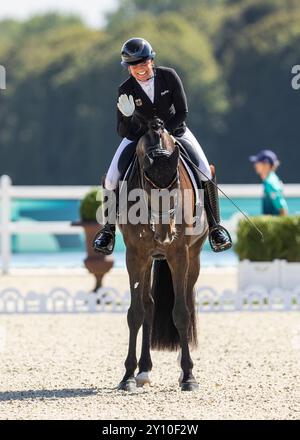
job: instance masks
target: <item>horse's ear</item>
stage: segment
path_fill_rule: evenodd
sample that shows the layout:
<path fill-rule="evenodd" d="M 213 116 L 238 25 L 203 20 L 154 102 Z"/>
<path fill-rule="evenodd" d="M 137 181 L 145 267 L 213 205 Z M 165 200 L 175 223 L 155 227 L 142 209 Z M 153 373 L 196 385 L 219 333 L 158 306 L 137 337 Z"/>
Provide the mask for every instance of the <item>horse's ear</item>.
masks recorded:
<path fill-rule="evenodd" d="M 147 154 L 146 153 L 144 160 L 144 169 L 147 169 L 148 168 L 153 164 L 154 160 Z"/>

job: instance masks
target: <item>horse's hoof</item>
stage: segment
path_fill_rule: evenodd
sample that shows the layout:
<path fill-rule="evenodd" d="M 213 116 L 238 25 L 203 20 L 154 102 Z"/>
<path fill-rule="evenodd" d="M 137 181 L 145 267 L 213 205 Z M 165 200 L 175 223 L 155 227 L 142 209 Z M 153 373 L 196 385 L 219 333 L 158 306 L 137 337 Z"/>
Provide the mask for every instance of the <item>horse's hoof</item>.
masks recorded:
<path fill-rule="evenodd" d="M 129 379 L 120 383 L 118 387 L 118 391 L 119 390 L 130 392 L 136 391 L 137 385 L 136 381 L 134 378 L 130 378 L 132 379 Z"/>
<path fill-rule="evenodd" d="M 151 383 L 150 379 L 149 374 L 148 372 L 142 372 L 138 374 L 135 379 L 136 379 L 136 383 L 138 387 L 142 387 L 146 384 L 150 385 Z"/>
<path fill-rule="evenodd" d="M 182 382 L 181 385 L 181 391 L 197 391 L 199 388 L 199 384 L 195 381 L 188 381 L 186 382 Z"/>

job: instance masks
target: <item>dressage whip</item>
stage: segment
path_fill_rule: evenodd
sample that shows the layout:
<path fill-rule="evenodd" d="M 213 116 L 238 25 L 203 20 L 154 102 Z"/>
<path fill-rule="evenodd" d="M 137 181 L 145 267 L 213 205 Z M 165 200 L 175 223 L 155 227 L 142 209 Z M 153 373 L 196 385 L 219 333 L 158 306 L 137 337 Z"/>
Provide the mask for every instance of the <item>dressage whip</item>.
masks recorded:
<path fill-rule="evenodd" d="M 260 230 L 249 217 L 246 213 L 244 213 L 232 199 L 226 195 L 224 191 L 220 189 L 216 183 L 211 179 L 202 171 L 199 168 L 199 167 L 192 162 L 190 158 L 185 155 L 181 149 L 181 154 L 182 154 L 185 160 L 186 160 L 195 168 L 209 181 L 230 201 L 235 207 L 246 219 L 253 228 L 257 231 L 260 236 L 262 242 L 264 241 L 264 237 L 262 232 Z M 175 141 L 177 142 L 177 138 Z"/>

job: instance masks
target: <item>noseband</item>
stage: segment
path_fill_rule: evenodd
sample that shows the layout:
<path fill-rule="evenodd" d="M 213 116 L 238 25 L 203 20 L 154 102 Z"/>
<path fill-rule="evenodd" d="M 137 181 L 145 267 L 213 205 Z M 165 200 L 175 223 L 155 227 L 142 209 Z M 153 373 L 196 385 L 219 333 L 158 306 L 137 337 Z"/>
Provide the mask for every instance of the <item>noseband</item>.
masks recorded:
<path fill-rule="evenodd" d="M 173 179 L 170 184 L 166 187 L 160 187 L 153 182 L 147 175 L 144 171 L 143 175 L 144 177 L 147 182 L 154 188 L 160 190 L 166 189 L 170 189 L 175 183 L 178 179 L 178 171 L 177 171 Z"/>

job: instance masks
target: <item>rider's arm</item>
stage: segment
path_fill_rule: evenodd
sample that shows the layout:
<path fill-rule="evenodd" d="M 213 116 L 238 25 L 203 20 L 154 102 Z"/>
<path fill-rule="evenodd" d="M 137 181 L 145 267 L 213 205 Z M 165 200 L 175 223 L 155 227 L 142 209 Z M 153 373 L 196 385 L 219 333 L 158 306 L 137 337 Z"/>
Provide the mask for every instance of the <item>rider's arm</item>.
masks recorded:
<path fill-rule="evenodd" d="M 132 118 L 132 116 L 127 117 L 122 114 L 118 108 L 117 110 L 117 131 L 120 137 L 125 138 L 123 137 L 127 137 L 127 136 L 130 131 L 130 126 Z"/>
<path fill-rule="evenodd" d="M 284 208 L 281 208 L 279 211 L 279 215 L 281 216 L 285 216 L 288 215 L 288 210 Z"/>
<path fill-rule="evenodd" d="M 172 92 L 173 102 L 175 110 L 175 114 L 166 122 L 166 127 L 168 131 L 172 132 L 181 124 L 185 121 L 188 113 L 187 98 L 180 78 L 174 69 L 170 69 L 169 74 L 172 88 Z"/>
<path fill-rule="evenodd" d="M 139 122 L 138 121 L 134 116 L 135 115 L 129 116 L 125 116 L 117 107 L 117 131 L 120 137 L 124 138 L 125 137 L 129 139 L 134 140 L 141 136 L 140 130 L 141 131 L 143 130 L 142 129 Z M 119 98 L 122 94 L 126 94 L 126 91 L 122 90 L 122 88 L 119 88 Z"/>

